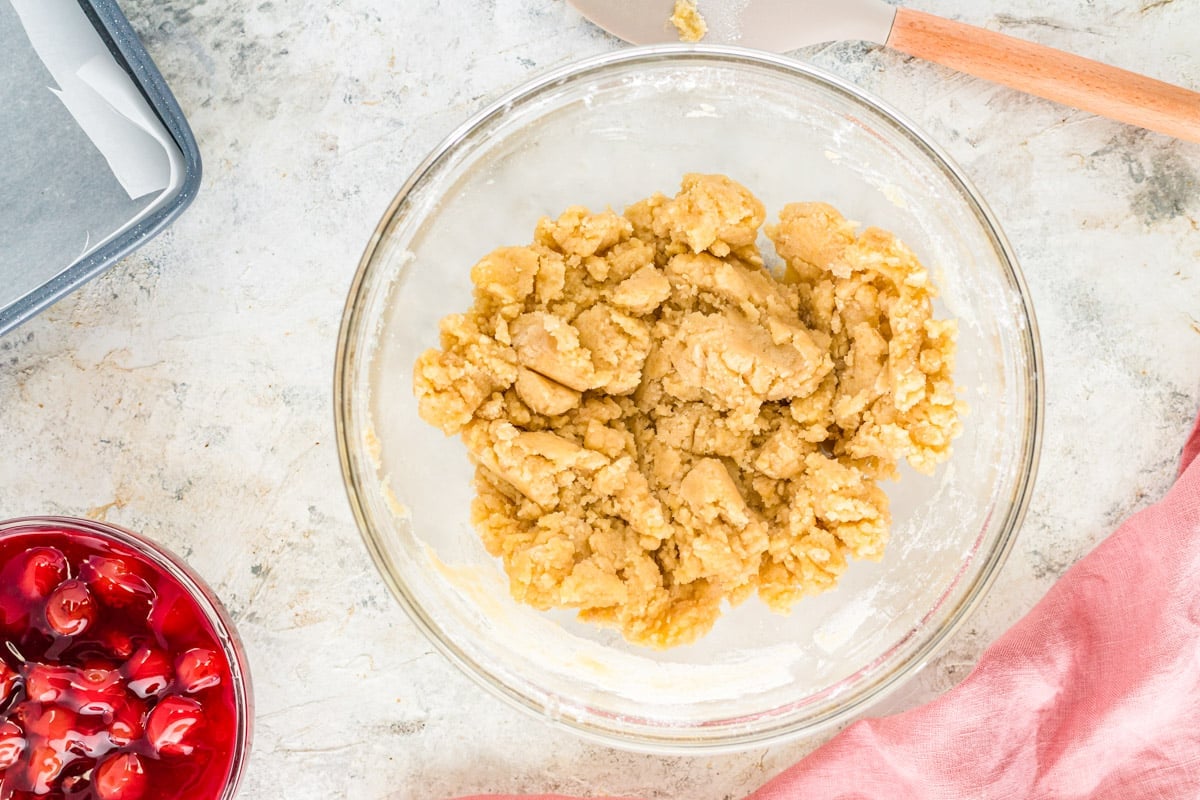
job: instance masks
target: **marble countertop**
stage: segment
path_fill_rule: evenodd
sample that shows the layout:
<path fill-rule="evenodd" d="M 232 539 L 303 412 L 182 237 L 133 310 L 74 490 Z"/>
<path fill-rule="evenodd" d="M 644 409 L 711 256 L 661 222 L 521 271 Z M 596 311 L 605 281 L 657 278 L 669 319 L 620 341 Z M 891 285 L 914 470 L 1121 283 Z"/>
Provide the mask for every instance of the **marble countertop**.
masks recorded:
<path fill-rule="evenodd" d="M 339 478 L 331 403 L 334 346 L 343 302 L 362 249 L 394 192 L 434 143 L 490 99 L 550 66 L 623 46 L 580 19 L 562 0 L 375 1 L 363 0 L 124 0 L 123 5 L 191 120 L 206 163 L 199 198 L 168 232 L 78 292 L 0 340 L 0 517 L 53 513 L 105 519 L 149 534 L 186 557 L 224 599 L 238 623 L 252 663 L 257 703 L 256 742 L 241 797 L 434 799 L 481 791 L 536 791 L 711 800 L 740 797 L 820 743 L 808 740 L 721 757 L 664 758 L 613 751 L 566 735 L 492 698 L 436 653 L 390 598 L 360 542 Z M 1045 350 L 1047 415 L 1038 490 L 1014 551 L 985 604 L 943 652 L 888 707 L 917 704 L 961 681 L 985 646 L 1030 607 L 1062 572 L 1135 510 L 1162 496 L 1172 479 L 1184 435 L 1200 405 L 1200 148 L 1067 109 L 875 48 L 844 42 L 795 54 L 862 86 L 903 110 L 947 149 L 987 197 L 1021 259 L 1039 317 Z M 1015 0 L 979 3 L 921 0 L 920 8 L 1077 52 L 1187 86 L 1200 87 L 1200 4 L 1162 0 Z"/>

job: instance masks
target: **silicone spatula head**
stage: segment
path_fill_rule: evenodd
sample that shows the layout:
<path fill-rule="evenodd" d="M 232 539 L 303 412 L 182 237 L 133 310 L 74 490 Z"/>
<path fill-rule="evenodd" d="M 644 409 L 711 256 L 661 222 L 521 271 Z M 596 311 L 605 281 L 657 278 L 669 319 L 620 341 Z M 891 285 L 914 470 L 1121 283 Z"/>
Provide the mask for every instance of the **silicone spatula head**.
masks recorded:
<path fill-rule="evenodd" d="M 707 43 L 735 45 L 774 52 L 785 52 L 806 46 L 830 41 L 861 40 L 882 44 L 888 40 L 897 9 L 879 0 L 698 0 L 697 5 L 708 26 L 708 32 L 703 41 Z M 669 21 L 675 0 L 568 0 L 583 16 L 615 36 L 633 44 L 653 44 L 678 41 L 678 32 Z"/>

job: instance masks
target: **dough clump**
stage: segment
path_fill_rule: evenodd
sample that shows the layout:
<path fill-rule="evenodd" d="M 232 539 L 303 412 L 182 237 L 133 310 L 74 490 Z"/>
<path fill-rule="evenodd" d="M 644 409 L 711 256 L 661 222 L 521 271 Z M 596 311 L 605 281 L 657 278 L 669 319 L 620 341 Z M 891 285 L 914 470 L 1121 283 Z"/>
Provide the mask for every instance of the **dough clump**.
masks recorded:
<path fill-rule="evenodd" d="M 860 232 L 833 208 L 821 203 L 788 204 L 766 232 L 786 266 L 780 280 L 767 271 L 756 242 L 766 217 L 762 202 L 725 175 L 688 174 L 674 199 L 657 193 L 618 214 L 575 207 L 538 223 L 531 246 L 498 248 L 473 267 L 474 306 L 441 322 L 441 348 L 426 351 L 415 364 L 415 390 L 423 419 L 464 441 L 476 469 L 472 519 L 490 553 L 502 559 L 514 597 L 539 609 L 575 608 L 582 619 L 618 629 L 630 642 L 662 648 L 692 642 L 714 626 L 724 603 L 737 604 L 756 593 L 773 610 L 786 613 L 799 598 L 833 588 L 851 558 L 877 560 L 884 554 L 891 518 L 880 479 L 895 478 L 900 460 L 927 474 L 950 455 L 951 440 L 960 432 L 960 405 L 952 378 L 957 324 L 933 317 L 934 286 L 916 256 L 892 235 L 872 227 Z"/>
<path fill-rule="evenodd" d="M 679 39 L 684 42 L 693 43 L 701 41 L 707 33 L 707 23 L 699 12 L 695 0 L 675 0 L 672 15 L 669 19 L 678 31 Z"/>

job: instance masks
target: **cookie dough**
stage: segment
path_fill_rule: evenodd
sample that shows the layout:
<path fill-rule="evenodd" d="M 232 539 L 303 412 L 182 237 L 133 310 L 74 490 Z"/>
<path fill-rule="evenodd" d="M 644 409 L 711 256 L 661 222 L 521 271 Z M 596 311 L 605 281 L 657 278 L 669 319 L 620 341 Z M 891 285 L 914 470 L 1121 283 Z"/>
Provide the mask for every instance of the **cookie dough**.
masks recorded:
<path fill-rule="evenodd" d="M 422 418 L 464 441 L 476 468 L 472 518 L 489 552 L 503 560 L 514 597 L 539 609 L 574 607 L 585 620 L 616 628 L 631 642 L 663 648 L 694 641 L 712 627 L 724 607 L 757 595 L 772 609 L 784 613 L 801 597 L 833 588 L 851 558 L 879 560 L 888 540 L 890 514 L 880 479 L 894 478 L 900 460 L 927 474 L 947 458 L 960 426 L 960 405 L 952 378 L 957 325 L 933 316 L 934 286 L 913 252 L 885 230 L 858 228 L 821 202 L 789 204 L 765 231 L 786 266 L 781 280 L 769 273 L 756 243 L 767 213 L 749 190 L 723 175 L 688 174 L 674 199 L 657 193 L 619 213 L 574 208 L 538 223 L 531 246 L 498 248 L 473 267 L 474 306 L 441 322 L 441 348 L 426 351 L 415 364 L 415 389 Z"/>
<path fill-rule="evenodd" d="M 673 8 L 673 12 L 670 21 L 677 29 L 681 41 L 692 43 L 699 42 L 707 33 L 707 24 L 697 8 L 695 0 L 676 0 Z"/>

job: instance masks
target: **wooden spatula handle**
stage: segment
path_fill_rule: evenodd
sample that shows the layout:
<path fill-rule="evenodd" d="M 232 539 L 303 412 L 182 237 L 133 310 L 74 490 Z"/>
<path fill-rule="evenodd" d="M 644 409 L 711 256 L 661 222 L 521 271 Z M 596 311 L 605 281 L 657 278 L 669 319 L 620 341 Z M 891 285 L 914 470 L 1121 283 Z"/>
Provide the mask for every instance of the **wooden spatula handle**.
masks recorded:
<path fill-rule="evenodd" d="M 886 46 L 1015 89 L 1093 113 L 1189 141 L 1200 142 L 1200 93 L 1041 45 L 917 11 L 900 8 Z"/>

